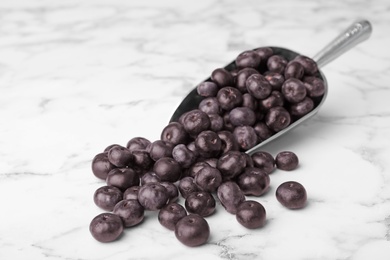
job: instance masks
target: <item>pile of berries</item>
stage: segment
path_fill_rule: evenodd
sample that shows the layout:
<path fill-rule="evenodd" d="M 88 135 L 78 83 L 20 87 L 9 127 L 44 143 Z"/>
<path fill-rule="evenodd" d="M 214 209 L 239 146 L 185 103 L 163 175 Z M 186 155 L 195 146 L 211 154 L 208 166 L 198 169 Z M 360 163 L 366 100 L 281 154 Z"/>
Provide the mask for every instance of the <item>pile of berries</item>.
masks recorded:
<path fill-rule="evenodd" d="M 96 190 L 93 197 L 96 205 L 106 211 L 94 218 L 90 224 L 90 231 L 93 237 L 101 242 L 109 242 L 117 239 L 125 229 L 139 224 L 143 221 L 145 210 L 158 211 L 158 220 L 165 228 L 174 231 L 178 240 L 188 246 L 198 246 L 207 242 L 211 231 L 205 218 L 215 213 L 217 199 L 230 214 L 235 214 L 238 222 L 245 227 L 250 229 L 263 227 L 266 221 L 266 212 L 263 206 L 255 200 L 247 200 L 248 196 L 263 196 L 270 188 L 270 174 L 277 168 L 283 170 L 294 170 L 298 165 L 298 158 L 295 153 L 288 151 L 279 152 L 275 157 L 265 151 L 256 151 L 250 155 L 244 152 L 288 126 L 294 121 L 312 110 L 324 93 L 324 83 L 319 76 L 315 61 L 300 55 L 289 61 L 271 48 L 264 47 L 240 53 L 230 71 L 220 67 L 212 72 L 210 79 L 197 85 L 197 93 L 203 98 L 198 107 L 179 116 L 176 121 L 172 121 L 162 130 L 160 139 L 152 142 L 144 137 L 134 137 L 124 146 L 116 144 L 111 145 L 92 159 L 92 170 L 95 176 L 105 181 L 105 185 Z M 305 206 L 307 197 L 305 188 L 298 182 L 291 181 L 281 184 L 276 191 L 276 198 L 284 206 L 291 209 L 297 209 Z M 184 198 L 184 206 L 180 204 L 180 197 Z"/>

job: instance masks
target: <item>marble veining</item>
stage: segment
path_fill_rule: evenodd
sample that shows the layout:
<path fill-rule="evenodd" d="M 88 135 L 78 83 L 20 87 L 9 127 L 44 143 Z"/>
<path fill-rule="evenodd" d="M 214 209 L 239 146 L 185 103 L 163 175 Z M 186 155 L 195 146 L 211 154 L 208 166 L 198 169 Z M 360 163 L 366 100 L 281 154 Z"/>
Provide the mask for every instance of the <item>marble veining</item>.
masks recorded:
<path fill-rule="evenodd" d="M 363 0 L 331 1 L 288 0 L 266 1 L 201 0 L 190 2 L 175 0 L 160 1 L 154 0 L 133 1 L 117 0 L 54 1 L 44 0 L 30 1 L 0 1 L 0 202 L 2 206 L 0 217 L 0 259 L 204 259 L 342 259 L 346 260 L 389 259 L 390 255 L 390 109 L 387 102 L 390 97 L 390 58 L 389 45 L 390 3 L 384 0 L 374 1 Z M 160 132 L 183 97 L 195 86 L 210 75 L 211 71 L 230 62 L 242 51 L 262 46 L 279 46 L 312 56 L 353 21 L 360 18 L 368 19 L 374 25 L 371 38 L 323 68 L 329 85 L 329 93 L 326 101 L 316 116 L 263 148 L 274 155 L 283 150 L 293 150 L 300 157 L 300 167 L 293 172 L 275 171 L 271 176 L 271 190 L 257 199 L 267 210 L 267 223 L 262 229 L 246 230 L 218 204 L 217 213 L 207 218 L 211 229 L 211 237 L 206 245 L 196 248 L 188 248 L 179 243 L 173 234 L 158 223 L 155 212 L 148 212 L 142 225 L 126 230 L 121 238 L 114 243 L 102 244 L 94 240 L 88 230 L 90 220 L 102 211 L 93 204 L 92 195 L 104 183 L 94 177 L 90 168 L 92 157 L 112 143 L 125 144 L 131 137 L 142 136 L 154 141 L 159 138 Z M 274 195 L 277 185 L 288 180 L 296 180 L 304 184 L 308 192 L 308 206 L 297 211 L 286 210 L 278 203 Z"/>

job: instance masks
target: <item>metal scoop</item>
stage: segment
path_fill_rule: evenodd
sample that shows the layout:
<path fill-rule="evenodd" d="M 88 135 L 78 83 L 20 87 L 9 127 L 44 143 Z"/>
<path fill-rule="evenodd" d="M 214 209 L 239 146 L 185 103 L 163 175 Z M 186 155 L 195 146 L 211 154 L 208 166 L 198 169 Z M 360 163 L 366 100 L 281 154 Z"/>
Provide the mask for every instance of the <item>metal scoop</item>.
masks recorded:
<path fill-rule="evenodd" d="M 368 39 L 372 32 L 372 27 L 369 21 L 365 20 L 362 20 L 355 22 L 351 25 L 326 46 L 316 55 L 312 58 L 316 62 L 319 68 L 321 68 L 358 44 Z M 323 97 L 312 111 L 294 122 L 284 129 L 276 133 L 267 139 L 258 144 L 252 148 L 246 151 L 246 153 L 251 154 L 260 149 L 264 145 L 279 137 L 311 117 L 316 114 L 326 98 L 328 90 L 327 82 L 325 77 L 321 70 L 319 70 L 320 76 L 324 82 L 325 90 Z M 196 109 L 204 97 L 198 95 L 196 86 L 183 100 L 177 108 L 170 120 L 170 122 L 175 121 L 184 113 L 191 110 Z M 274 54 L 279 54 L 285 57 L 289 60 L 291 60 L 300 54 L 290 50 L 274 46 L 270 47 L 274 50 Z M 229 71 L 235 68 L 235 61 L 233 61 L 224 67 L 224 68 Z M 204 81 L 209 81 L 212 79 L 209 78 Z"/>

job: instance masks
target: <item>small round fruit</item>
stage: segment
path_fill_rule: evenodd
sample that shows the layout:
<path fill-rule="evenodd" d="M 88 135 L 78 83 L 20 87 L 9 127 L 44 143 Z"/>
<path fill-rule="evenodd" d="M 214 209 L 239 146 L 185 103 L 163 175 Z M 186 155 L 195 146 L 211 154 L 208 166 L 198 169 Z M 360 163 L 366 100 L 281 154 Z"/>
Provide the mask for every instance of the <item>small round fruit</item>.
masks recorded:
<path fill-rule="evenodd" d="M 232 181 L 228 181 L 223 183 L 219 186 L 219 187 L 217 191 L 217 195 L 222 205 L 226 210 L 228 212 L 232 214 L 236 214 L 237 208 L 237 206 L 241 204 L 246 199 L 244 194 L 236 182 Z"/>
<path fill-rule="evenodd" d="M 299 163 L 299 160 L 296 154 L 290 151 L 285 151 L 278 153 L 275 158 L 275 163 L 277 168 L 282 170 L 289 171 L 296 169 Z"/>
<path fill-rule="evenodd" d="M 119 216 L 112 213 L 101 213 L 92 220 L 89 227 L 90 232 L 95 239 L 100 242 L 111 242 L 115 240 L 122 234 L 124 227 L 121 219 Z"/>
<path fill-rule="evenodd" d="M 147 210 L 155 211 L 160 209 L 167 204 L 168 198 L 169 200 L 169 195 L 167 189 L 162 185 L 158 183 L 147 183 L 139 189 L 138 196 L 138 200 L 143 207 Z"/>
<path fill-rule="evenodd" d="M 254 229 L 259 228 L 265 225 L 266 219 L 266 213 L 265 209 L 259 202 L 251 200 L 248 200 L 243 202 L 237 207 L 236 220 L 243 226 L 249 229 Z"/>
<path fill-rule="evenodd" d="M 158 216 L 158 220 L 160 224 L 170 230 L 174 231 L 176 225 L 178 221 L 187 215 L 187 213 L 185 209 L 182 205 L 179 204 L 174 202 L 167 205 L 160 210 Z"/>
<path fill-rule="evenodd" d="M 136 225 L 140 223 L 144 218 L 144 209 L 138 201 L 138 200 L 131 199 L 129 200 L 123 200 L 116 204 L 113 210 L 113 213 L 121 217 L 122 220 L 125 227 L 131 227 Z"/>
<path fill-rule="evenodd" d="M 113 169 L 117 167 L 111 163 L 108 158 L 108 152 L 104 152 L 106 153 L 100 153 L 95 156 L 92 161 L 92 163 L 91 165 L 93 174 L 98 178 L 104 180 L 106 180 L 108 173 Z"/>
<path fill-rule="evenodd" d="M 276 193 L 276 197 L 279 202 L 284 206 L 290 209 L 296 209 L 303 208 L 306 204 L 307 198 L 307 194 L 305 189 L 303 185 L 297 182 L 293 181 L 289 181 L 284 183 L 283 183 L 277 188 Z"/>
<path fill-rule="evenodd" d="M 208 224 L 206 220 L 202 217 L 195 214 L 191 214 L 184 217 L 178 221 L 175 227 L 175 235 L 178 240 L 185 245 L 190 247 L 194 247 L 202 245 L 206 243 L 210 235 L 210 229 Z"/>
<path fill-rule="evenodd" d="M 204 191 L 197 191 L 199 192 L 194 192 L 188 195 L 185 201 L 185 207 L 189 213 L 197 214 L 203 217 L 206 217 L 212 215 L 215 211 L 216 207 L 216 203 L 214 198 L 212 194 L 208 192 Z"/>
<path fill-rule="evenodd" d="M 94 202 L 96 205 L 102 209 L 109 211 L 113 210 L 113 209 L 118 202 L 122 200 L 123 196 L 123 194 L 121 190 L 113 186 L 102 186 L 96 190 L 93 196 Z"/>

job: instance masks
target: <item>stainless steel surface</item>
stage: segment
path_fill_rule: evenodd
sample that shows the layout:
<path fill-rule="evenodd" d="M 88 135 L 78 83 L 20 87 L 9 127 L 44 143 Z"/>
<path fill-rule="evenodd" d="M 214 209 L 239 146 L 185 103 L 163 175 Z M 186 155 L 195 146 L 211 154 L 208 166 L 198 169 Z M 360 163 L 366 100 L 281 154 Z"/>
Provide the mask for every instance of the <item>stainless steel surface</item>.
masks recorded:
<path fill-rule="evenodd" d="M 368 39 L 372 32 L 372 25 L 366 20 L 361 20 L 354 23 L 350 26 L 327 45 L 316 55 L 312 58 L 317 62 L 318 67 L 321 68 L 358 44 Z M 251 154 L 258 150 L 263 146 L 289 131 L 303 122 L 316 114 L 325 100 L 328 92 L 328 85 L 325 76 L 320 69 L 319 73 L 325 84 L 325 92 L 321 100 L 319 100 L 315 108 L 309 113 L 291 124 L 286 128 L 276 133 L 271 137 L 245 152 Z M 193 109 L 197 108 L 203 97 L 199 96 L 195 87 L 183 100 L 176 110 L 171 118 L 170 122 L 175 121 L 184 113 Z M 280 54 L 287 57 L 289 61 L 299 54 L 290 50 L 278 47 L 270 47 L 273 48 L 275 54 Z M 225 66 L 224 68 L 228 70 L 234 68 L 235 64 L 233 60 L 232 62 Z M 205 81 L 211 80 L 209 77 Z"/>

